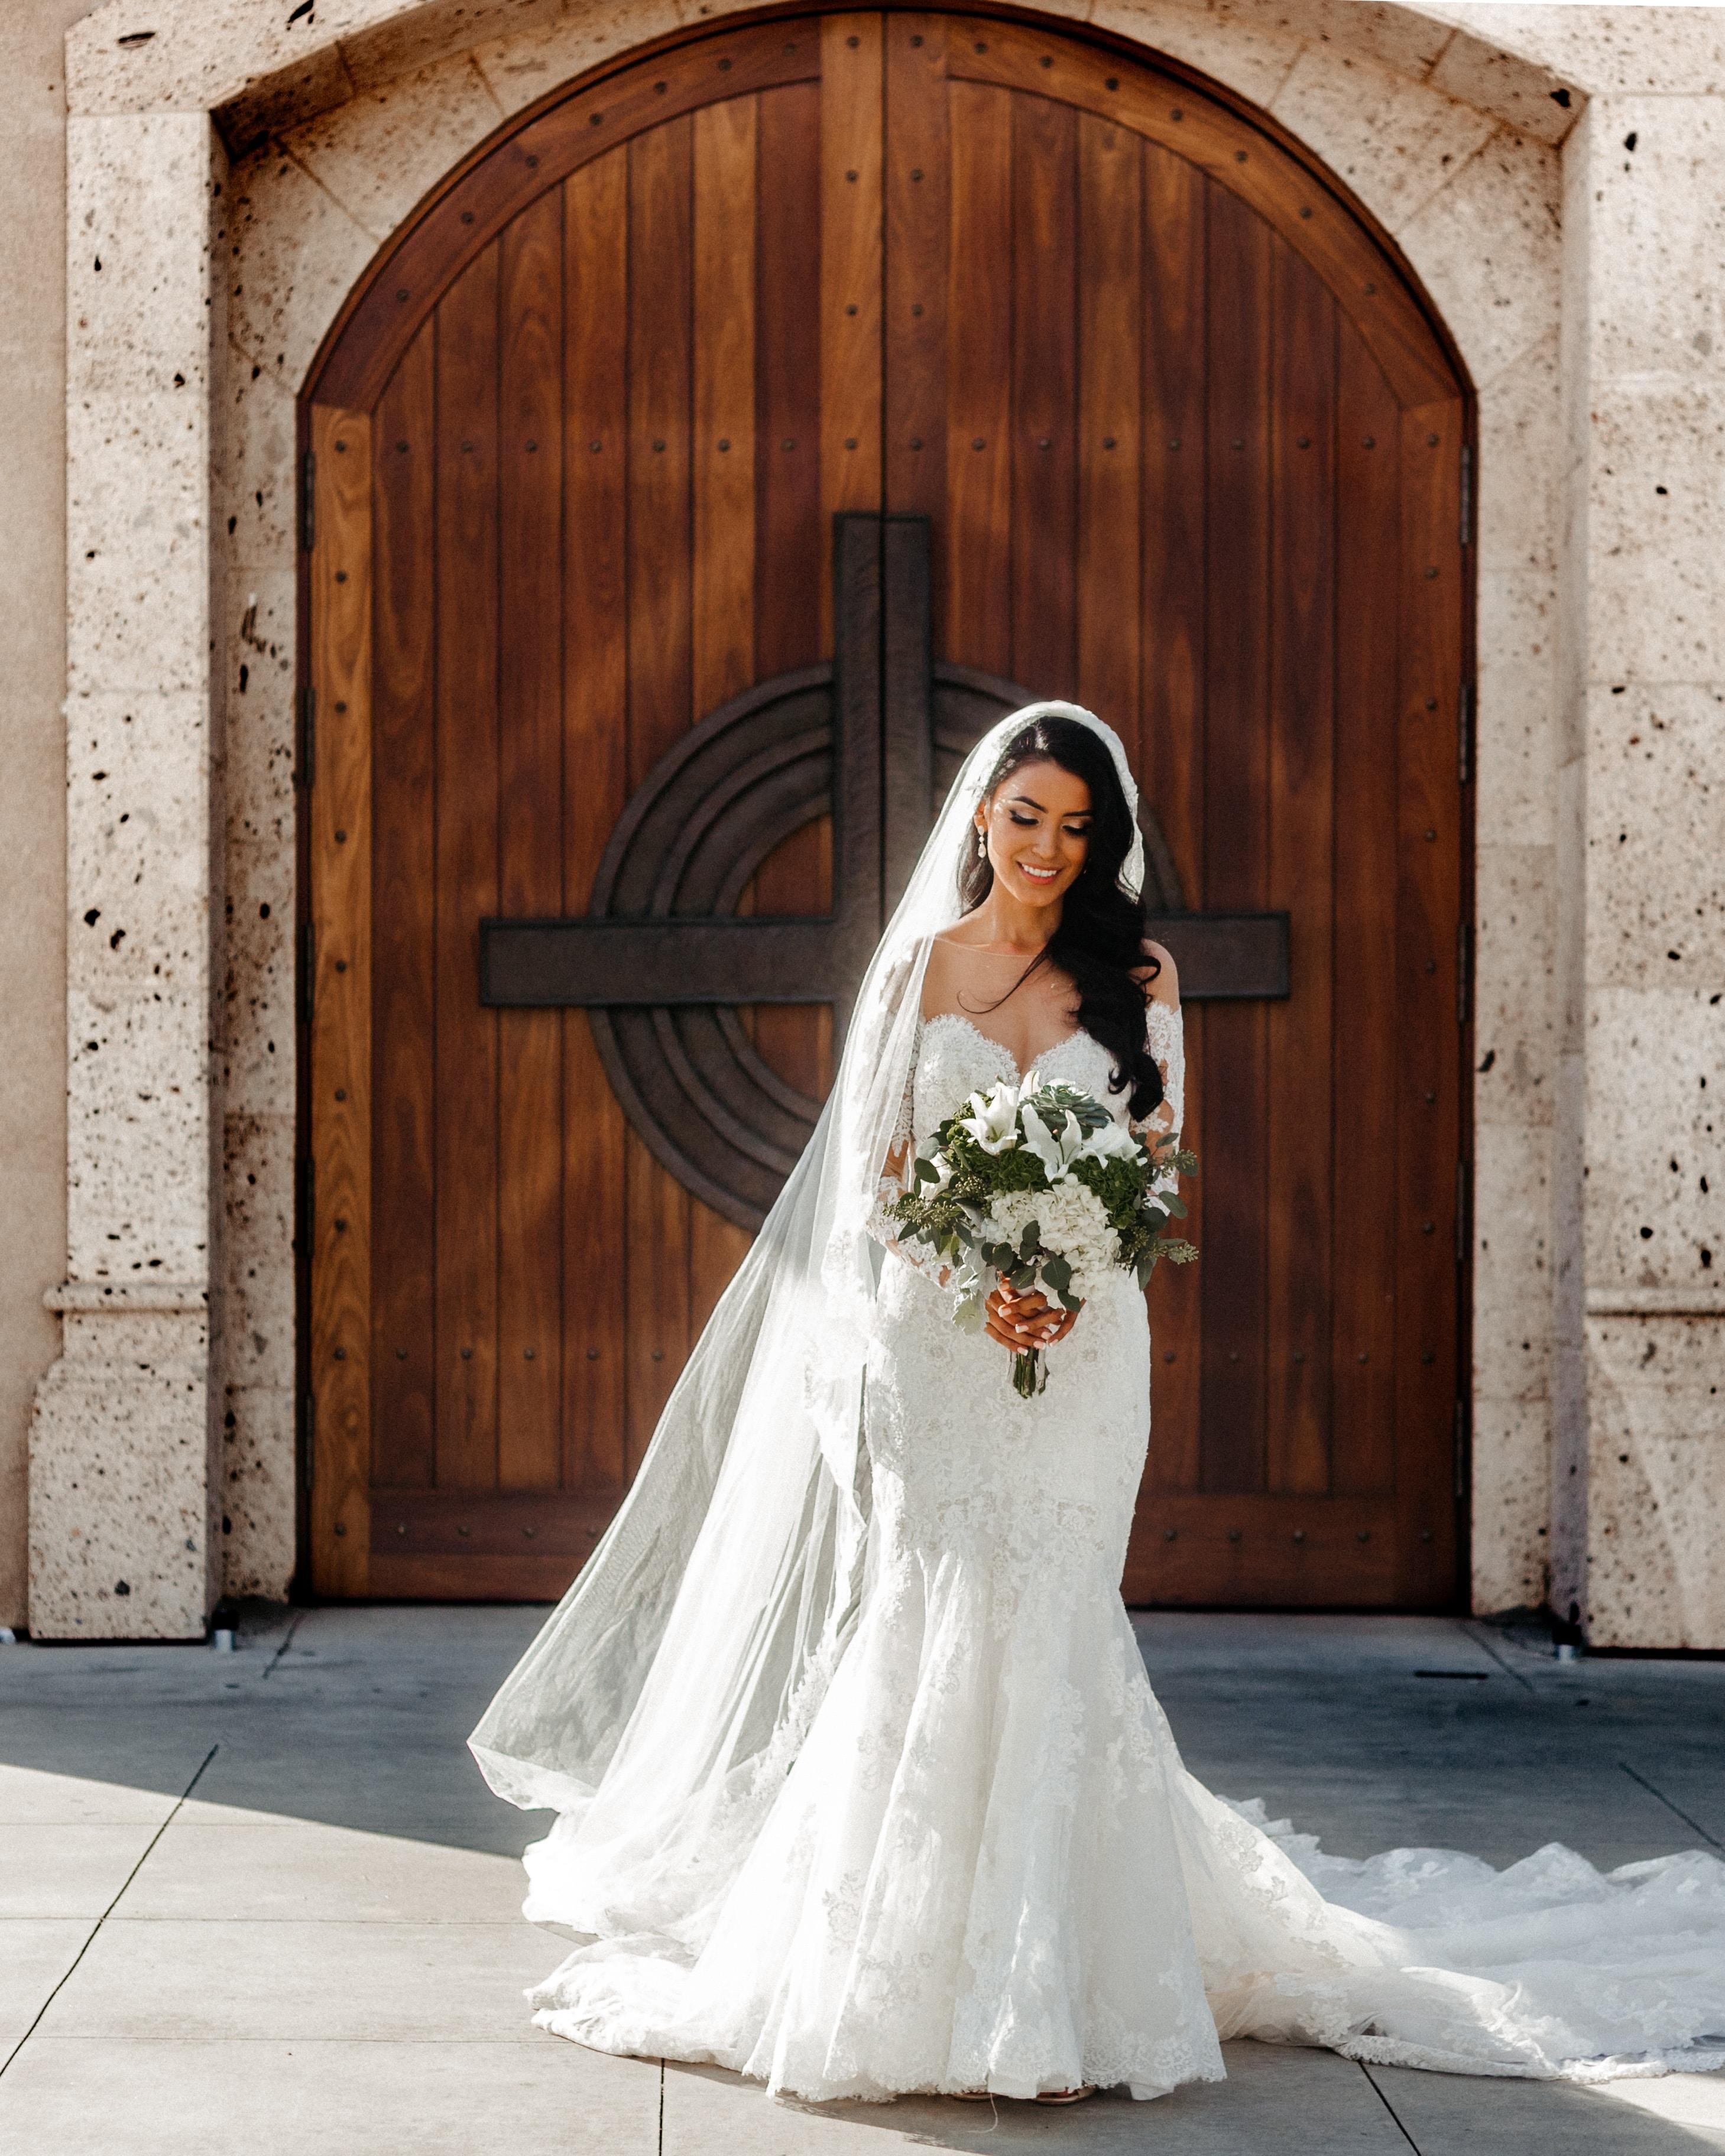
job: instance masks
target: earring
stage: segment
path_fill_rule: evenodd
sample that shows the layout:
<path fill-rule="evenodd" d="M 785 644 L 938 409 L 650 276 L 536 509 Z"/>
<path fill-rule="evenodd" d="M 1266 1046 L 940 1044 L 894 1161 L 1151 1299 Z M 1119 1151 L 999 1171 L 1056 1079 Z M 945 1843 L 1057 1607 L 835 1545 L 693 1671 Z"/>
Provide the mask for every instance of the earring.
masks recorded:
<path fill-rule="evenodd" d="M 981 828 L 978 828 L 976 833 L 978 854 L 979 858 L 985 858 L 987 850 L 985 833 Z"/>

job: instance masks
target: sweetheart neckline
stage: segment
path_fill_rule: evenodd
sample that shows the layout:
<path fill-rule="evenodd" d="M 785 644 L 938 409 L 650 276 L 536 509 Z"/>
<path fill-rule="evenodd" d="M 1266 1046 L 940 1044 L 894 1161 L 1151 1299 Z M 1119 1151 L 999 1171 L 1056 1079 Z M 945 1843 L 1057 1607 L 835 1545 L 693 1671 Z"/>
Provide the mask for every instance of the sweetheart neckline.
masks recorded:
<path fill-rule="evenodd" d="M 930 1017 L 919 1019 L 919 1025 L 925 1032 L 929 1027 L 943 1022 L 957 1024 L 988 1046 L 996 1050 L 1009 1061 L 1015 1074 L 1022 1078 L 1026 1068 L 1006 1045 L 987 1034 L 966 1014 L 956 1013 L 937 1013 Z M 1046 1047 L 1032 1059 L 1029 1069 L 1036 1070 L 1049 1056 L 1071 1040 L 1086 1040 L 1101 1050 L 1101 1045 L 1084 1028 L 1076 1028 Z"/>

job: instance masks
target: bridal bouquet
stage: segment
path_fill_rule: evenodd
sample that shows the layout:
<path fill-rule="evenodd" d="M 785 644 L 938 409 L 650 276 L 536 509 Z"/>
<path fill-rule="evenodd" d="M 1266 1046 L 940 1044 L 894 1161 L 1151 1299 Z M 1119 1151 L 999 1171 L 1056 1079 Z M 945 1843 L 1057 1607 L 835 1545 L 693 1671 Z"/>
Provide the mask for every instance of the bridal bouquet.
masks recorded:
<path fill-rule="evenodd" d="M 1194 1173 L 1196 1159 L 1183 1149 L 1152 1154 L 1090 1094 L 1065 1083 L 1044 1084 L 1034 1069 L 1019 1086 L 1003 1081 L 940 1125 L 932 1153 L 916 1160 L 912 1187 L 889 1209 L 904 1230 L 955 1265 L 958 1323 L 979 1331 L 993 1277 L 1021 1293 L 1035 1286 L 1069 1312 L 1075 1312 L 1110 1270 L 1131 1270 L 1142 1286 L 1159 1258 L 1185 1263 L 1199 1255 L 1191 1244 L 1166 1232 L 1170 1219 L 1186 1216 L 1169 1172 Z M 1048 1382 L 1041 1349 L 1013 1355 L 1014 1389 L 1025 1399 L 1042 1391 Z"/>

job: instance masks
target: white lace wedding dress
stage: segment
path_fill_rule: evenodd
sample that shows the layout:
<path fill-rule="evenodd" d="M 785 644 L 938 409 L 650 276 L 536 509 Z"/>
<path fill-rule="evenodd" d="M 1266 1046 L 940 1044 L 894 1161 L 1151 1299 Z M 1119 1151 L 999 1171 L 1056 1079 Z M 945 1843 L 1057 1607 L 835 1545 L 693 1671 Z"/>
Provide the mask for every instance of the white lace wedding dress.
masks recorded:
<path fill-rule="evenodd" d="M 886 1254 L 865 1398 L 874 1537 L 860 1615 L 810 1727 L 722 1864 L 737 1866 L 704 1939 L 638 1933 L 581 1945 L 533 1995 L 542 2025 L 603 2050 L 718 2062 L 809 2100 L 987 2088 L 1011 2097 L 1092 2082 L 1148 2097 L 1223 2072 L 1218 2038 L 1243 2035 L 1328 2046 L 1361 2058 L 1478 2073 L 1587 2077 L 1725 2063 L 1725 1864 L 1695 1854 L 1604 1875 L 1554 1845 L 1501 1875 L 1467 1856 L 1417 1850 L 1348 1864 L 1209 1794 L 1187 1774 L 1147 1678 L 1118 1589 L 1149 1427 L 1149 1343 L 1143 1299 L 1126 1275 L 1089 1301 L 1034 1400 L 1017 1398 L 1000 1346 L 954 1327 L 948 1291 L 913 1264 Z M 974 1089 L 1015 1072 L 1009 1054 L 961 1017 L 922 1024 L 908 1109 L 919 1142 Z M 1106 1054 L 1080 1032 L 1038 1067 L 1106 1097 Z M 529 1852 L 529 1915 L 556 1917 L 563 1906 L 557 1832 Z M 1178 1012 L 1153 1004 L 1150 1036 L 1176 1118 L 1183 1073 Z"/>

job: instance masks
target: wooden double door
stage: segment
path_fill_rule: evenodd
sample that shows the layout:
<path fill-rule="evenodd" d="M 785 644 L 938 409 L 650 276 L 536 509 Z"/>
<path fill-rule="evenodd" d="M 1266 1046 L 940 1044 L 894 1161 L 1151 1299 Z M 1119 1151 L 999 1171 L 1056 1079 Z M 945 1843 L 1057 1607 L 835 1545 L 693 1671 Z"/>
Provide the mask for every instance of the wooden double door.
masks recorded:
<path fill-rule="evenodd" d="M 699 38 L 545 100 L 458 171 L 376 266 L 333 331 L 305 397 L 303 1365 L 311 1579 L 331 1595 L 546 1598 L 562 1592 L 623 1495 L 684 1359 L 830 1077 L 845 977 L 962 742 L 1017 694 L 1070 695 L 1105 715 L 1128 744 L 1161 847 L 1161 906 L 1205 917 L 1285 917 L 1286 979 L 1273 984 L 1194 962 L 1187 1004 L 1195 1266 L 1152 1284 L 1156 1423 L 1125 1586 L 1140 1603 L 1437 1607 L 1455 1595 L 1463 1458 L 1468 402 L 1443 341 L 1399 267 L 1324 176 L 1218 94 L 1173 71 L 1021 22 L 895 10 L 775 19 Z M 677 1087 L 706 1117 L 698 1159 L 674 1144 Z M 594 916 L 644 938 L 582 968 Z M 892 533 L 921 550 L 921 595 L 895 583 Z M 742 923 L 793 927 L 777 972 Z M 530 922 L 562 954 L 531 989 Z"/>

